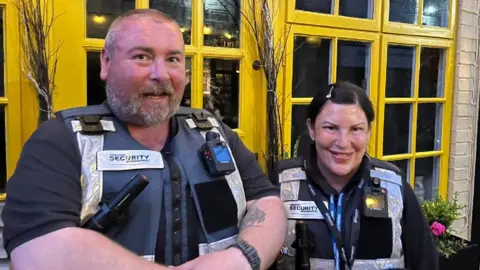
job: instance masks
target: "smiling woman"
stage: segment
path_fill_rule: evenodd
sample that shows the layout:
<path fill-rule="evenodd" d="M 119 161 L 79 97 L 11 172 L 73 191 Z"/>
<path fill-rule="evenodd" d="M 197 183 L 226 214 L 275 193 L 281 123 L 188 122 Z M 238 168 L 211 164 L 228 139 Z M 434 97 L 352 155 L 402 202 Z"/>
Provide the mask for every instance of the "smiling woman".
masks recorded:
<path fill-rule="evenodd" d="M 390 163 L 373 158 L 366 154 L 374 119 L 374 111 L 372 103 L 363 89 L 351 83 L 345 82 L 337 82 L 320 89 L 308 106 L 306 124 L 311 142 L 302 142 L 307 145 L 302 155 L 291 160 L 284 160 L 278 163 L 281 197 L 287 206 L 290 232 L 279 260 L 280 269 L 292 269 L 286 267 L 293 256 L 291 239 L 301 240 L 301 234 L 295 234 L 293 229 L 301 226 L 309 233 L 308 238 L 314 248 L 305 255 L 309 259 L 311 269 L 343 269 L 339 266 L 344 263 L 351 269 L 354 263 L 361 264 L 361 269 L 383 269 L 384 265 L 397 269 L 437 269 L 435 247 L 419 205 L 412 189 L 405 181 L 398 168 Z M 302 249 L 297 246 L 295 252 L 297 262 L 302 258 Z M 402 235 L 402 231 L 408 231 L 408 235 Z M 324 239 L 332 239 L 331 243 Z"/>
<path fill-rule="evenodd" d="M 340 192 L 343 188 L 357 171 L 361 163 L 366 152 L 370 134 L 371 123 L 374 119 L 374 114 L 372 104 L 362 89 L 353 84 L 344 82 L 339 82 L 329 86 L 327 94 L 318 94 L 312 101 L 308 108 L 308 113 L 307 126 L 310 137 L 314 142 L 317 159 L 317 164 L 320 171 L 330 185 Z"/>

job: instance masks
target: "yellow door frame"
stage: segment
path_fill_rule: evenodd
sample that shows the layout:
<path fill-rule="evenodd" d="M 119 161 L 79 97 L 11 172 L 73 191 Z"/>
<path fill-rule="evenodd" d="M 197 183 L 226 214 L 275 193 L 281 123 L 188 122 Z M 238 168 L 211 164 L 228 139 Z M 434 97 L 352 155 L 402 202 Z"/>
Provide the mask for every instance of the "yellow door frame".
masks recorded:
<path fill-rule="evenodd" d="M 0 0 L 0 7 L 2 7 L 4 18 L 3 24 L 4 34 L 4 44 L 3 42 L 5 61 L 5 70 L 4 74 L 5 82 L 5 96 L 0 98 L 0 104 L 5 106 L 5 123 L 7 179 L 12 175 L 14 171 L 21 152 L 22 142 L 22 125 L 21 100 L 23 92 L 21 92 L 29 89 L 22 88 L 22 82 L 20 62 L 19 37 L 18 20 L 18 16 L 16 7 L 12 0 Z M 4 200 L 7 194 L 0 194 L 0 200 Z"/>

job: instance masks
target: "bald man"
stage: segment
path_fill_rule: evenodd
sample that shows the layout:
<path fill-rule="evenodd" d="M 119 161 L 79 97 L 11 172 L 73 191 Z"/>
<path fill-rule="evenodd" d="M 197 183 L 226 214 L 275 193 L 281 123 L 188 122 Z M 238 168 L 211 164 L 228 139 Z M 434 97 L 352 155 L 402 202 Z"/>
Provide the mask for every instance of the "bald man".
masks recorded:
<path fill-rule="evenodd" d="M 286 235 L 286 215 L 277 190 L 261 171 L 253 155 L 230 128 L 219 121 L 208 111 L 179 107 L 186 83 L 185 64 L 185 47 L 179 26 L 168 16 L 156 10 L 138 9 L 123 14 L 114 21 L 109 29 L 101 55 L 101 77 L 106 83 L 107 100 L 101 105 L 74 108 L 58 112 L 56 118 L 41 125 L 25 144 L 15 172 L 8 182 L 6 203 L 2 216 L 4 223 L 4 244 L 15 270 L 88 269 L 266 269 L 274 262 Z M 136 174 L 147 177 L 148 185 L 129 205 L 122 222 L 100 230 L 85 227 L 99 211 L 100 202 L 115 196 Z M 214 171 L 205 164 L 214 159 L 228 167 Z M 212 150 L 209 155 L 199 155 L 202 146 Z"/>

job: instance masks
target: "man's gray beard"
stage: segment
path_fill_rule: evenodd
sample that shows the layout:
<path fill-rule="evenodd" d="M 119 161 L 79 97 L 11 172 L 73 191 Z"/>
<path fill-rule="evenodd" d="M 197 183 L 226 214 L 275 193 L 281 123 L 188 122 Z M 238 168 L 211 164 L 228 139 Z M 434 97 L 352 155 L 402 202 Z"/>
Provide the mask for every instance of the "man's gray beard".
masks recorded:
<path fill-rule="evenodd" d="M 168 107 L 158 106 L 153 106 L 147 111 L 141 109 L 141 102 L 143 98 L 140 93 L 125 101 L 124 102 L 119 94 L 119 92 L 123 90 L 113 89 L 110 84 L 106 83 L 106 88 L 107 102 L 110 108 L 117 118 L 126 123 L 142 126 L 150 126 L 166 122 L 179 110 L 179 103 L 175 97 L 172 90 L 169 96 Z"/>

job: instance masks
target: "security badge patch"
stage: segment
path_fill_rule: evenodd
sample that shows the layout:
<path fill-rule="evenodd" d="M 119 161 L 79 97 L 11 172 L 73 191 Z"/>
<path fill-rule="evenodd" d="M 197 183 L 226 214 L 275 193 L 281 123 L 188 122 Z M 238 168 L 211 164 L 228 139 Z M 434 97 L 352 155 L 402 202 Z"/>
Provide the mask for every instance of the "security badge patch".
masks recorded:
<path fill-rule="evenodd" d="M 97 170 L 102 171 L 121 171 L 125 170 L 148 169 L 160 169 L 164 168 L 164 165 L 162 155 L 160 152 L 147 150 L 110 150 L 106 151 L 101 151 L 97 153 Z"/>
<path fill-rule="evenodd" d="M 283 203 L 287 213 L 288 219 L 324 219 L 324 218 L 314 201 L 295 201 L 287 201 Z M 326 206 L 328 210 L 328 202 L 324 201 L 325 206 Z"/>

